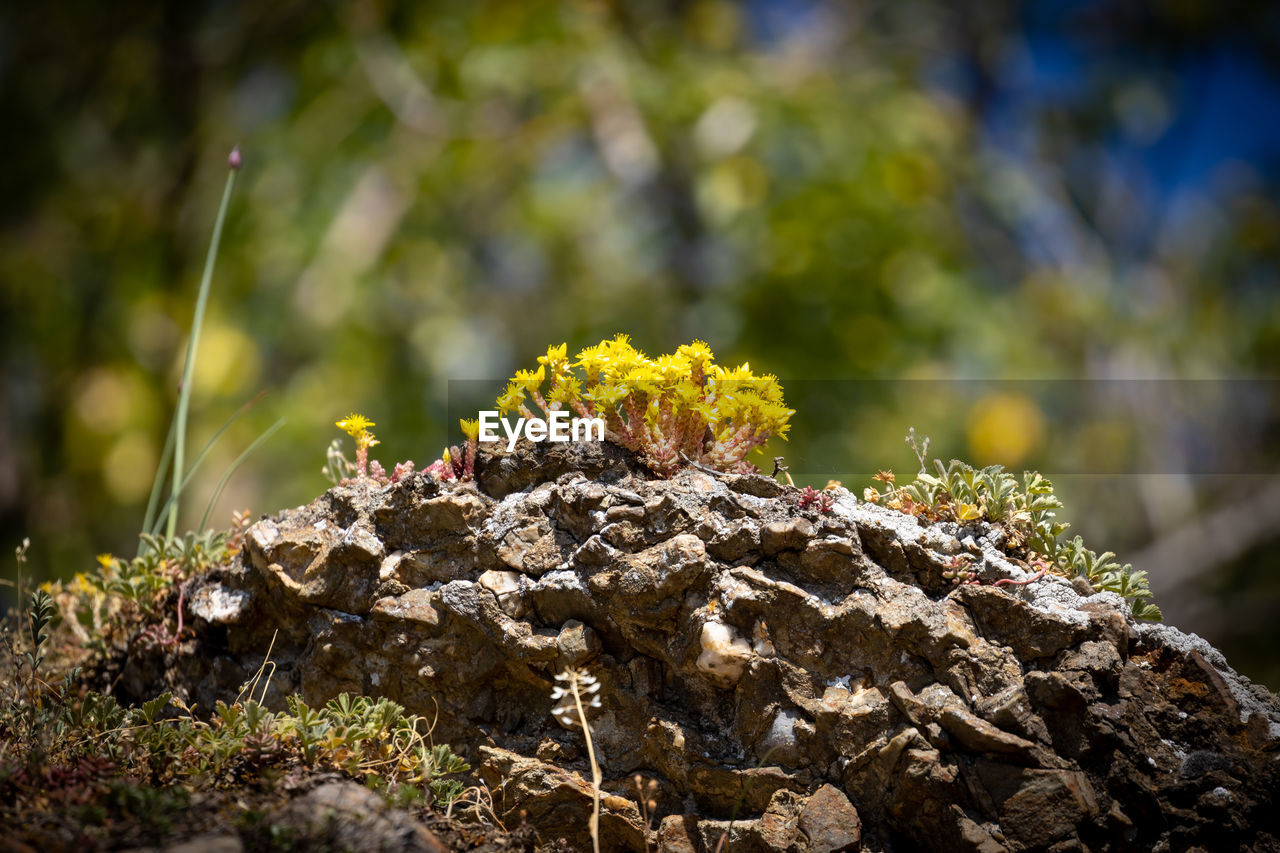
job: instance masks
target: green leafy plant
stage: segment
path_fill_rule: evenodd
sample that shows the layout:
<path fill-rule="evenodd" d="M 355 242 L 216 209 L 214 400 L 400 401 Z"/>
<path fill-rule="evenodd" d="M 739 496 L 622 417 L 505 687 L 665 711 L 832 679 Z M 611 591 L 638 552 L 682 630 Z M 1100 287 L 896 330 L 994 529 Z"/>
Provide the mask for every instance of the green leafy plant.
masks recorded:
<path fill-rule="evenodd" d="M 193 790 L 207 791 L 258 777 L 274 779 L 291 770 L 342 773 L 366 783 L 394 804 L 420 804 L 447 811 L 465 790 L 457 777 L 471 768 L 445 744 L 431 744 L 428 721 L 387 699 L 342 694 L 316 709 L 295 695 L 286 700 L 287 711 L 272 711 L 261 702 L 267 688 L 254 679 L 250 695 L 231 702 L 219 701 L 206 719 L 168 692 L 133 707 L 121 707 L 113 697 L 91 690 L 78 697 L 64 690 L 56 692 L 57 701 L 38 713 L 16 713 L 11 706 L 0 711 L 0 729 L 6 736 L 6 749 L 0 756 L 0 819 L 12 820 L 13 810 L 37 803 L 42 810 L 55 801 L 77 804 L 72 818 L 83 826 L 101 825 L 108 816 L 126 816 L 150 836 L 165 834 L 175 813 L 171 805 L 187 803 Z"/>
<path fill-rule="evenodd" d="M 1113 552 L 1108 551 L 1098 554 L 1086 547 L 1079 535 L 1061 543 L 1055 557 L 1056 563 L 1066 575 L 1086 578 L 1095 589 L 1115 592 L 1129 601 L 1135 617 L 1156 621 L 1162 620 L 1162 612 L 1151 600 L 1152 594 L 1149 588 L 1147 572 L 1133 569 L 1131 565 L 1118 563 Z"/>
<path fill-rule="evenodd" d="M 126 650 L 136 643 L 147 646 L 176 644 L 183 632 L 186 581 L 230 560 L 238 550 L 249 519 L 248 510 L 233 514 L 233 528 L 223 531 L 189 532 L 177 539 L 143 533 L 139 556 L 129 559 L 101 553 L 93 570 L 79 573 L 69 582 L 54 581 L 43 585 L 64 617 L 70 636 L 64 639 L 101 654 L 109 649 Z M 175 584 L 178 589 L 176 606 L 171 596 Z"/>
<path fill-rule="evenodd" d="M 32 648 L 25 655 L 28 666 L 33 675 L 37 675 L 44 661 L 44 650 L 49 638 L 47 629 L 55 613 L 56 609 L 48 592 L 42 589 L 32 593 L 28 614 L 28 621 Z"/>
<path fill-rule="evenodd" d="M 1146 573 L 1115 562 L 1112 551 L 1099 555 L 1085 547 L 1080 536 L 1065 541 L 1063 535 L 1070 525 L 1056 518 L 1063 505 L 1054 493 L 1052 482 L 1037 471 L 1024 472 L 1021 481 L 998 465 L 978 469 L 955 459 L 946 464 L 937 459 L 932 460 L 933 473 L 928 472 L 928 437 L 921 438 L 911 429 L 906 438 L 921 466 L 913 482 L 899 486 L 892 471 L 879 471 L 874 479 L 888 488 L 884 493 L 874 486 L 863 491 L 865 500 L 932 521 L 985 522 L 1000 526 L 1005 534 L 1005 548 L 1013 554 L 1064 576 L 1084 578 L 1096 589 L 1116 592 L 1127 600 L 1136 618 L 1160 621 L 1163 615 L 1152 601 Z M 948 566 L 947 577 L 958 583 L 977 583 L 977 575 L 967 563 Z"/>
<path fill-rule="evenodd" d="M 402 706 L 386 698 L 355 696 L 343 693 L 316 710 L 295 695 L 287 699 L 289 714 L 275 715 L 265 713 L 257 703 L 250 701 L 243 716 L 228 711 L 234 725 L 242 725 L 241 730 L 254 735 L 265 726 L 273 728 L 285 743 L 295 738 L 303 762 L 337 766 L 354 776 L 372 779 L 392 775 L 405 783 L 423 787 L 429 792 L 432 802 L 446 808 L 463 790 L 461 783 L 449 777 L 466 772 L 471 768 L 445 744 L 431 745 L 421 730 L 428 728 L 423 717 L 406 714 Z"/>
<path fill-rule="evenodd" d="M 44 709 L 44 686 L 41 671 L 44 664 L 49 638 L 48 628 L 56 613 L 56 608 L 50 595 L 41 588 L 32 593 L 25 615 L 27 632 L 20 642 L 27 647 L 19 654 L 11 644 L 9 649 L 20 685 L 15 685 L 23 694 L 30 714 L 33 719 Z M 6 644 L 10 644 L 10 638 L 6 636 Z"/>

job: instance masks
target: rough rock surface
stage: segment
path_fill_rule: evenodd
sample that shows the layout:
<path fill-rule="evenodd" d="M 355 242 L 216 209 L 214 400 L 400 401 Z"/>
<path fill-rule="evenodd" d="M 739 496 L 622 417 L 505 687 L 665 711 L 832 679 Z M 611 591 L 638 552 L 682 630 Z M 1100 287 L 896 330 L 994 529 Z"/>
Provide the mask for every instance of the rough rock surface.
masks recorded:
<path fill-rule="evenodd" d="M 948 555 L 969 551 L 986 580 L 1027 574 L 999 551 L 997 529 L 936 525 L 858 502 L 842 490 L 830 514 L 802 513 L 789 492 L 768 478 L 685 471 L 672 480 L 653 480 L 612 445 L 526 445 L 480 458 L 477 483 L 440 484 L 421 473 L 388 488 L 354 482 L 252 526 L 237 564 L 206 579 L 189 600 L 198 633 L 167 663 L 168 686 L 204 708 L 231 694 L 258 668 L 274 638 L 270 702 L 297 690 L 315 704 L 346 690 L 386 696 L 439 721 L 433 736 L 469 756 L 505 818 L 527 817 L 546 844 L 559 838 L 589 850 L 590 777 L 581 731 L 562 728 L 551 715 L 553 675 L 570 665 L 585 667 L 600 680 L 602 707 L 589 718 L 606 780 L 601 825 L 603 850 L 710 851 L 727 832 L 732 851 L 1276 849 L 1280 835 L 1280 701 L 1236 674 L 1204 640 L 1166 626 L 1135 623 L 1114 594 L 1083 595 L 1067 580 L 1051 576 L 1025 587 L 953 586 L 941 576 Z M 637 802 L 635 775 L 658 781 L 657 809 L 646 826 Z M 144 662 L 125 670 L 122 686 L 142 697 L 159 688 Z"/>

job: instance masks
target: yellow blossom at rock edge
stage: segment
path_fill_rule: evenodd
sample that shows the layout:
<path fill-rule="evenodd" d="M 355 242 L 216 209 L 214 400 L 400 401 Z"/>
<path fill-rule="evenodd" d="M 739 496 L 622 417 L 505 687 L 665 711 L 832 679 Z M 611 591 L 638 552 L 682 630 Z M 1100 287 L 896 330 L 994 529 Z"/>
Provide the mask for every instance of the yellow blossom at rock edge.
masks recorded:
<path fill-rule="evenodd" d="M 336 422 L 335 426 L 349 434 L 352 438 L 357 438 L 359 434 L 366 431 L 376 424 L 363 415 L 353 412 L 343 419 Z"/>

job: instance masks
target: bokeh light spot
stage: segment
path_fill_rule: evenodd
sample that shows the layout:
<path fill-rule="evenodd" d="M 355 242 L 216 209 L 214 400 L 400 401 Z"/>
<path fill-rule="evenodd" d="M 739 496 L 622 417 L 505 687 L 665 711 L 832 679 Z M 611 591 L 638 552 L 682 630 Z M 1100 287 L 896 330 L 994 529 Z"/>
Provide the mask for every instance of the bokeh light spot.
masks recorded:
<path fill-rule="evenodd" d="M 1044 437 L 1045 419 L 1039 407 L 1027 396 L 1014 393 L 993 393 L 982 398 L 970 409 L 967 425 L 968 442 L 975 461 L 980 465 L 999 464 L 1012 469 L 1040 447 Z"/>
<path fill-rule="evenodd" d="M 78 381 L 73 404 L 77 416 L 88 429 L 99 434 L 116 433 L 134 420 L 134 415 L 145 405 L 147 390 L 137 378 L 122 370 L 110 367 L 100 367 L 87 371 Z"/>
<path fill-rule="evenodd" d="M 202 399 L 207 399 L 215 395 L 235 394 L 242 391 L 257 378 L 259 370 L 259 356 L 255 343 L 242 332 L 234 327 L 222 325 L 206 325 L 202 333 L 194 372 L 192 394 Z"/>
<path fill-rule="evenodd" d="M 106 489 L 117 503 L 128 504 L 138 502 L 148 494 L 154 477 L 156 461 L 155 451 L 142 432 L 129 432 L 115 442 L 102 462 L 102 475 Z"/>

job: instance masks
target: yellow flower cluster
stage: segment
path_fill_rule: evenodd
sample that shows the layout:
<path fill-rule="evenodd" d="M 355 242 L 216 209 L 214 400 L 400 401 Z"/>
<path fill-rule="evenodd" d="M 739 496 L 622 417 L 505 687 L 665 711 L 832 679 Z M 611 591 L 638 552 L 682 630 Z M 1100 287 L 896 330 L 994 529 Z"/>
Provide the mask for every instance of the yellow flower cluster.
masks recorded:
<path fill-rule="evenodd" d="M 546 414 L 567 406 L 581 416 L 605 419 L 608 438 L 637 453 L 651 469 L 665 477 L 692 462 L 725 471 L 755 470 L 744 458 L 775 435 L 785 439 L 792 410 L 786 408 L 779 383 L 774 375 L 755 376 L 747 363 L 733 369 L 715 365 L 710 348 L 701 340 L 681 346 L 674 353 L 651 358 L 632 346 L 625 334 L 579 351 L 575 361 L 569 361 L 566 344 L 550 347 L 535 371 L 519 370 L 495 403 L 501 414 L 517 411 L 526 418 L 534 416 L 527 399 Z"/>

